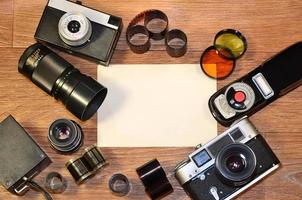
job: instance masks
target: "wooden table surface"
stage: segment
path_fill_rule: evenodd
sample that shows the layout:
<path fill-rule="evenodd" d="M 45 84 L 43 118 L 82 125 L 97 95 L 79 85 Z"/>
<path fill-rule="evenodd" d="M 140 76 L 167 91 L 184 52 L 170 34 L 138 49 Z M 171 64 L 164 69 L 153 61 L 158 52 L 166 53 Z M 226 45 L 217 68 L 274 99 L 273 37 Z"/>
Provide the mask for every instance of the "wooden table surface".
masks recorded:
<path fill-rule="evenodd" d="M 232 28 L 240 30 L 247 38 L 249 46 L 245 55 L 237 62 L 237 66 L 233 74 L 225 80 L 218 82 L 218 86 L 221 87 L 245 74 L 276 53 L 295 42 L 302 40 L 302 0 L 281 0 L 277 1 L 261 0 L 230 1 L 156 0 L 143 1 L 137 0 L 125 1 L 99 0 L 84 0 L 83 4 L 122 17 L 125 26 L 111 63 L 131 64 L 136 63 L 198 63 L 202 51 L 212 44 L 213 38 L 218 31 L 225 28 Z M 41 184 L 47 172 L 57 171 L 63 174 L 68 180 L 69 186 L 65 193 L 52 196 L 57 200 L 70 199 L 89 200 L 100 199 L 104 200 L 115 199 L 148 199 L 141 183 L 136 174 L 135 169 L 153 158 L 158 158 L 165 170 L 174 188 L 174 193 L 165 198 L 172 200 L 189 199 L 175 179 L 172 173 L 175 165 L 189 154 L 195 148 L 104 148 L 103 151 L 111 165 L 84 184 L 78 187 L 64 167 L 65 162 L 79 155 L 81 151 L 70 156 L 63 156 L 56 153 L 51 149 L 47 141 L 47 130 L 50 123 L 58 118 L 64 117 L 76 120 L 83 127 L 85 134 L 84 147 L 96 142 L 96 116 L 86 122 L 81 122 L 68 112 L 63 105 L 46 94 L 23 76 L 17 72 L 17 65 L 19 57 L 26 47 L 34 42 L 34 33 L 46 2 L 45 0 L 0 0 L 0 113 L 10 113 L 28 130 L 54 162 L 35 179 Z M 296 200 L 302 200 L 302 108 L 301 104 L 302 96 L 302 86 L 254 115 L 251 119 L 264 136 L 283 164 L 281 169 L 239 197 L 239 199 Z M 140 12 L 151 8 L 160 9 L 168 15 L 170 22 L 170 28 L 179 28 L 186 32 L 188 37 L 188 52 L 184 57 L 175 59 L 168 56 L 161 42 L 153 46 L 151 51 L 142 55 L 135 54 L 130 51 L 125 41 L 125 28 L 131 19 Z M 129 177 L 132 184 L 131 194 L 124 198 L 116 197 L 111 194 L 107 186 L 110 175 L 118 172 L 123 173 Z M 97 64 L 60 52 L 61 55 L 84 72 L 96 78 Z M 20 199 L 10 194 L 1 187 L 0 192 L 0 200 Z M 43 199 L 41 194 L 31 191 L 21 198 L 26 199 Z M 219 126 L 220 133 L 225 129 Z"/>

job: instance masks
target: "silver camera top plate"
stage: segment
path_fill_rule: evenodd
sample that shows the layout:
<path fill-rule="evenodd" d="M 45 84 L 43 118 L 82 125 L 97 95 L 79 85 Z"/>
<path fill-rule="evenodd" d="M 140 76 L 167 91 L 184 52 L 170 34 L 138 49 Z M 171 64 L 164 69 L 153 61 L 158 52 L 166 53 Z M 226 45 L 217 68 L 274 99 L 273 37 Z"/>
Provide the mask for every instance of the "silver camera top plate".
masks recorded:
<path fill-rule="evenodd" d="M 66 12 L 76 12 L 74 11 L 80 12 L 90 20 L 103 25 L 118 31 L 119 27 L 109 23 L 110 15 L 107 14 L 81 5 L 71 2 L 64 0 L 49 0 L 48 5 L 50 7 Z"/>

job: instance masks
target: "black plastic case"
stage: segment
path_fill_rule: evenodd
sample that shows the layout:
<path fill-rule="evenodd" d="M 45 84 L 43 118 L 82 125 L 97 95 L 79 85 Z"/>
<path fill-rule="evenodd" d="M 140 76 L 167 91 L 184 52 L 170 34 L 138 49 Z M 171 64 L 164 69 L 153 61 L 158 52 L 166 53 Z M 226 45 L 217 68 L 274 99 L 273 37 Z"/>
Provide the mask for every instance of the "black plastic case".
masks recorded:
<path fill-rule="evenodd" d="M 6 189 L 12 193 L 18 195 L 22 195 L 29 189 L 26 185 L 26 180 L 23 178 L 31 179 L 50 164 L 51 160 L 32 138 L 14 118 L 10 115 L 0 123 L 0 184 Z"/>
<path fill-rule="evenodd" d="M 250 116 L 260 110 L 267 105 L 289 92 L 298 87 L 302 84 L 302 42 L 298 42 L 284 50 L 270 59 L 266 61 L 258 67 L 246 75 L 222 88 L 209 98 L 209 107 L 212 114 L 219 123 L 225 126 L 230 126 L 234 121 L 239 119 L 245 116 Z M 245 83 L 251 87 L 254 92 L 255 96 L 255 100 L 253 106 L 249 110 L 242 112 L 237 112 L 235 116 L 227 119 L 223 116 L 217 107 L 214 102 L 217 97 L 225 93 L 227 88 L 231 85 L 235 83 L 241 83 Z M 253 80 L 253 77 L 260 73 L 263 75 L 273 91 L 272 96 L 266 99 L 261 93 L 260 89 L 257 86 Z"/>

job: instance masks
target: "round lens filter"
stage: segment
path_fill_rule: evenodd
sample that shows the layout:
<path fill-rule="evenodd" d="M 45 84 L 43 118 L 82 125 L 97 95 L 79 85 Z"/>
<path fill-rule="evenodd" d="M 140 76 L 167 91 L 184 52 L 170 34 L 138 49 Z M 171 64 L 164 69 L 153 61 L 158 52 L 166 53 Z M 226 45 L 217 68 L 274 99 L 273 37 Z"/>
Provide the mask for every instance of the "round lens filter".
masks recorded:
<path fill-rule="evenodd" d="M 232 29 L 224 29 L 217 33 L 214 40 L 214 45 L 216 48 L 219 54 L 224 57 L 230 59 L 236 59 L 242 56 L 245 52 L 247 48 L 247 43 L 246 39 L 239 31 Z"/>
<path fill-rule="evenodd" d="M 210 77 L 217 79 L 222 79 L 230 75 L 233 70 L 235 66 L 235 60 L 231 60 L 223 57 L 219 55 L 218 51 L 213 45 L 205 50 L 201 57 L 200 62 L 201 67 L 205 74 L 209 76 Z M 226 54 L 227 56 L 227 52 L 223 52 Z"/>

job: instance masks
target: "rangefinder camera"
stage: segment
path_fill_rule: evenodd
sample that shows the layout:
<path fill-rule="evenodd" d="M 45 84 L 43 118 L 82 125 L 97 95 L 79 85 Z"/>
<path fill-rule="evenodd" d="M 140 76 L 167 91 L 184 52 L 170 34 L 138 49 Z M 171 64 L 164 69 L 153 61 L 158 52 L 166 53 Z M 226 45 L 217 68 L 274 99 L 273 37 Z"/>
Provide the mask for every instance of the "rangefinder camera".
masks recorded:
<path fill-rule="evenodd" d="M 206 144 L 200 147 L 189 155 L 188 159 L 181 162 L 175 169 L 175 176 L 186 192 L 193 200 L 227 200 L 232 199 L 274 171 L 280 166 L 280 162 L 265 140 L 247 118 L 243 118 L 232 126 L 227 130 Z"/>
<path fill-rule="evenodd" d="M 81 5 L 81 1 L 74 2 L 63 0 L 49 0 L 45 8 L 35 34 L 35 37 L 39 42 L 48 44 L 74 54 L 95 60 L 104 65 L 108 65 L 110 61 L 122 30 L 122 19 L 119 17 L 107 14 Z"/>
<path fill-rule="evenodd" d="M 229 126 L 235 121 L 245 116 L 250 116 L 269 104 L 302 84 L 302 69 L 301 65 L 302 61 L 302 42 L 299 42 L 289 47 L 265 62 L 258 67 L 241 78 L 224 87 L 211 96 L 209 100 L 209 107 L 212 114 L 219 123 L 225 126 Z"/>

